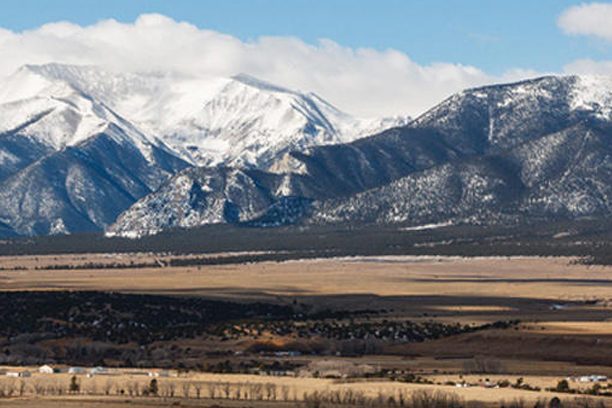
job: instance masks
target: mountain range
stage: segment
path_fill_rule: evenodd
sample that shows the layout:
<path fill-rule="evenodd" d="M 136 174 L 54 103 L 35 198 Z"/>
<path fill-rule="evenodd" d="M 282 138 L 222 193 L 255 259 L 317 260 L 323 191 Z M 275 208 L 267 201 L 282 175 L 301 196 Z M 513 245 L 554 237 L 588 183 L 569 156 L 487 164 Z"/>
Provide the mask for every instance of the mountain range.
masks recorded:
<path fill-rule="evenodd" d="M 251 173 L 239 178 L 230 170 L 213 177 L 224 181 L 213 188 L 209 182 L 210 169 L 191 169 L 171 178 L 161 189 L 139 201 L 109 228 L 109 233 L 138 235 L 172 227 L 187 227 L 220 222 L 244 222 L 252 225 L 271 226 L 297 222 L 301 224 L 383 225 L 394 224 L 404 227 L 426 225 L 522 223 L 586 217 L 610 217 L 612 210 L 612 77 L 550 76 L 517 83 L 491 86 L 467 90 L 452 96 L 407 125 L 390 129 L 375 135 L 345 144 L 315 147 L 286 155 L 282 161 L 292 164 L 288 168 L 300 170 L 283 174 Z M 244 203 L 236 196 L 252 198 Z"/>
<path fill-rule="evenodd" d="M 392 225 L 407 229 L 424 225 L 523 223 L 612 215 L 612 77 L 549 76 L 521 82 L 469 89 L 454 95 L 412 121 L 403 117 L 364 120 L 345 114 L 312 93 L 294 92 L 243 74 L 230 78 L 188 78 L 169 73 L 119 74 L 97 68 L 51 64 L 24 67 L 0 84 L 0 236 L 14 236 L 106 230 L 108 235 L 138 236 L 173 227 L 186 228 L 215 223 L 237 223 L 261 228 L 291 224 Z"/>
<path fill-rule="evenodd" d="M 0 235 L 8 236 L 101 231 L 138 200 L 160 188 L 167 179 L 182 170 L 198 166 L 228 166 L 273 171 L 286 153 L 324 144 L 347 142 L 392 125 L 406 123 L 407 118 L 358 119 L 342 112 L 315 95 L 291 91 L 244 75 L 228 78 L 198 78 L 156 73 L 129 74 L 112 72 L 96 67 L 50 64 L 38 66 L 25 66 L 0 83 Z"/>

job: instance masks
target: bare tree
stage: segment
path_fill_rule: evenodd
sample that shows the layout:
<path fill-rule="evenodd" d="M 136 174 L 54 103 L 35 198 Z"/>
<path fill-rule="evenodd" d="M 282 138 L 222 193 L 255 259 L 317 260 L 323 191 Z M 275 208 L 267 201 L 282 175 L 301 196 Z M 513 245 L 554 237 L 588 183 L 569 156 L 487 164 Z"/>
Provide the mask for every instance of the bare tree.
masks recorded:
<path fill-rule="evenodd" d="M 12 397 L 15 391 L 15 384 L 13 380 L 7 380 L 3 381 L 3 386 L 0 390 L 0 396 L 8 398 Z"/>
<path fill-rule="evenodd" d="M 168 386 L 168 382 L 163 382 L 165 383 L 161 383 L 159 387 L 161 397 L 169 397 L 170 395 L 169 387 Z"/>
<path fill-rule="evenodd" d="M 60 381 L 56 381 L 54 384 L 54 389 L 55 395 L 61 396 L 64 392 L 64 388 L 61 382 Z"/>
<path fill-rule="evenodd" d="M 89 381 L 88 384 L 87 393 L 92 394 L 90 395 L 95 395 L 98 393 L 97 384 L 97 383 L 94 379 L 93 381 Z"/>
<path fill-rule="evenodd" d="M 222 385 L 222 390 L 224 394 L 226 400 L 230 398 L 231 388 L 231 384 L 228 382 L 227 382 Z"/>
<path fill-rule="evenodd" d="M 22 379 L 19 383 L 18 388 L 18 392 L 20 397 L 21 397 L 25 394 L 26 388 L 26 382 L 23 380 Z"/>
<path fill-rule="evenodd" d="M 112 389 L 114 385 L 114 383 L 109 379 L 107 379 L 103 386 L 103 391 L 105 395 L 110 395 Z"/>
<path fill-rule="evenodd" d="M 251 399 L 256 400 L 262 400 L 263 398 L 263 389 L 262 384 L 258 383 L 254 384 L 252 384 L 250 388 Z"/>
<path fill-rule="evenodd" d="M 266 399 L 269 400 L 275 400 L 276 398 L 276 385 L 272 383 L 267 383 L 265 386 L 266 395 Z"/>
<path fill-rule="evenodd" d="M 131 397 L 135 395 L 135 389 L 136 385 L 135 383 L 130 381 L 126 385 L 126 389 L 129 396 Z"/>
<path fill-rule="evenodd" d="M 210 399 L 215 399 L 216 395 L 216 384 L 215 384 L 211 382 L 207 382 L 206 385 L 208 391 L 208 395 Z"/>
<path fill-rule="evenodd" d="M 290 388 L 287 386 L 283 385 L 280 390 L 282 401 L 289 401 Z"/>
<path fill-rule="evenodd" d="M 234 398 L 237 400 L 241 400 L 241 399 L 243 395 L 243 383 L 236 383 L 238 384 L 234 384 L 235 394 Z"/>
<path fill-rule="evenodd" d="M 190 398 L 190 390 L 192 386 L 191 382 L 189 381 L 183 381 L 181 385 L 183 398 L 187 398 L 186 399 Z"/>
<path fill-rule="evenodd" d="M 196 398 L 199 399 L 201 398 L 202 384 L 198 382 L 197 381 L 194 385 L 195 392 L 196 394 Z"/>
<path fill-rule="evenodd" d="M 169 397 L 173 398 L 175 395 L 176 384 L 172 381 L 168 381 L 168 383 Z"/>
<path fill-rule="evenodd" d="M 43 383 L 39 380 L 37 379 L 35 379 L 31 382 L 33 393 L 37 396 L 43 395 L 45 391 L 45 387 Z"/>
<path fill-rule="evenodd" d="M 140 382 L 136 382 L 135 387 L 135 392 L 136 396 L 141 396 L 147 393 L 147 385 Z"/>

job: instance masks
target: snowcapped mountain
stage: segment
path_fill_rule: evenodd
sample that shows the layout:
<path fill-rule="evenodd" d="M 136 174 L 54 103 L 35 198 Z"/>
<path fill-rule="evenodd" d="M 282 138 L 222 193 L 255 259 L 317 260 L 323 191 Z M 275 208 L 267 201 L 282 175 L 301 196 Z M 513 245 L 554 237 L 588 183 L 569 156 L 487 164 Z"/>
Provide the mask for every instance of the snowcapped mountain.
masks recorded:
<path fill-rule="evenodd" d="M 53 69 L 57 70 L 61 66 L 25 66 L 0 84 L 0 134 L 18 133 L 24 138 L 42 144 L 55 151 L 80 143 L 103 131 L 112 125 L 123 128 L 123 132 L 110 132 L 119 142 L 128 141 L 138 147 L 146 157 L 154 147 L 173 152 L 169 147 L 158 139 L 146 135 L 102 101 L 96 99 L 71 82 L 55 78 L 46 71 Z"/>
<path fill-rule="evenodd" d="M 28 94 L 36 94 L 42 91 L 55 97 L 53 85 L 75 89 L 113 110 L 119 114 L 146 135 L 163 141 L 177 151 L 181 158 L 197 166 L 219 165 L 268 169 L 286 152 L 324 144 L 345 143 L 380 131 L 388 127 L 404 125 L 408 118 L 357 119 L 338 110 L 314 94 L 305 94 L 288 90 L 243 74 L 228 78 L 203 77 L 195 78 L 170 74 L 150 73 L 130 74 L 109 72 L 96 67 L 49 64 L 40 66 L 28 66 L 21 70 L 36 74 L 36 80 L 28 79 L 29 85 L 9 83 L 8 88 L 26 89 Z"/>
<path fill-rule="evenodd" d="M 241 215 L 233 220 L 223 217 L 221 207 L 205 206 L 209 211 L 202 217 L 192 210 L 213 197 L 220 197 L 221 189 L 195 187 L 198 192 L 171 202 L 162 198 L 165 185 L 153 201 L 149 196 L 121 216 L 110 230 L 114 233 L 143 233 L 179 225 L 185 227 L 214 222 L 248 222 L 275 225 L 291 213 L 303 223 L 344 223 L 399 224 L 413 226 L 435 223 L 496 223 L 583 217 L 609 217 L 612 213 L 612 117 L 612 79 L 608 77 L 559 77 L 551 76 L 518 83 L 467 90 L 451 97 L 404 127 L 391 129 L 376 135 L 345 144 L 316 147 L 286 154 L 276 165 L 289 170 L 282 194 L 278 194 L 278 184 L 253 183 L 252 180 L 232 179 L 232 190 L 248 192 L 254 185 L 265 197 L 253 211 L 252 203 L 224 194 L 224 203 Z M 284 174 L 266 174 L 258 177 L 280 177 Z M 292 197 L 291 206 L 281 200 Z M 154 216 L 158 212 L 164 213 L 163 220 Z"/>
<path fill-rule="evenodd" d="M 167 126 L 163 138 L 178 149 L 193 162 L 199 165 L 216 165 L 270 169 L 282 155 L 291 151 L 301 151 L 314 146 L 343 143 L 378 132 L 385 126 L 398 126 L 407 123 L 407 118 L 372 120 L 360 120 L 345 114 L 315 95 L 298 93 L 243 75 L 238 75 L 226 81 L 216 94 L 205 101 L 201 109 Z"/>
<path fill-rule="evenodd" d="M 171 74 L 148 73 L 142 74 L 115 73 L 94 67 L 49 64 L 38 66 L 25 66 L 0 83 L 0 230 L 3 236 L 103 230 L 135 202 L 154 191 L 179 170 L 196 165 L 229 165 L 257 169 L 278 168 L 283 155 L 318 145 L 346 142 L 388 126 L 405 124 L 406 118 L 367 120 L 356 119 L 336 109 L 315 95 L 290 91 L 244 75 L 228 78 L 187 78 Z"/>
<path fill-rule="evenodd" d="M 128 208 L 135 202 L 158 188 L 169 176 L 187 167 L 186 163 L 167 151 L 154 146 L 145 153 L 129 140 L 122 128 L 112 124 L 91 137 L 74 145 L 45 155 L 0 183 L 0 221 L 11 227 L 16 235 L 37 235 L 101 230 L 113 222 L 120 213 Z"/>
<path fill-rule="evenodd" d="M 327 223 L 333 222 L 400 223 L 412 225 L 446 222 L 492 223 L 513 220 L 567 218 L 586 216 L 606 217 L 612 214 L 610 182 L 612 178 L 612 79 L 608 77 L 548 77 L 521 83 L 468 90 L 452 97 L 416 120 L 411 126 L 422 129 L 434 129 L 442 140 L 461 153 L 457 159 L 422 171 L 409 174 L 388 184 L 358 194 L 346 200 L 330 200 L 319 204 L 311 221 Z"/>

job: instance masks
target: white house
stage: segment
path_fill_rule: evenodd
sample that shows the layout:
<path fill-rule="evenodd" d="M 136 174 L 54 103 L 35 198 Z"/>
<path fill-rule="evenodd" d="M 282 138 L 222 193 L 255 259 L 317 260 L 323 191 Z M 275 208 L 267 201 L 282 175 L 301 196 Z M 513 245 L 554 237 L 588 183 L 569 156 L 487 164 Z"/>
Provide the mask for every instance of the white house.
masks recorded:
<path fill-rule="evenodd" d="M 170 375 L 170 373 L 166 371 L 157 371 L 155 372 L 149 372 L 149 377 L 169 377 Z"/>
<path fill-rule="evenodd" d="M 46 374 L 53 374 L 55 371 L 51 366 L 47 365 L 42 365 L 38 370 L 39 373 Z"/>

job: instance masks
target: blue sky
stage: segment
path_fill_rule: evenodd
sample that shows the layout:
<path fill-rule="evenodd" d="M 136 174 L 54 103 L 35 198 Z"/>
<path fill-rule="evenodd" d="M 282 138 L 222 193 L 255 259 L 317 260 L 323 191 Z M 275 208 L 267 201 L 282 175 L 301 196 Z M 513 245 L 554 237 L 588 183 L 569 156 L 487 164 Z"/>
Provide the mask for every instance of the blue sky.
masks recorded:
<path fill-rule="evenodd" d="M 0 26 L 15 31 L 33 29 L 47 22 L 65 20 L 85 25 L 93 24 L 102 19 L 112 18 L 124 22 L 132 22 L 142 13 L 160 13 L 179 21 L 186 20 L 200 27 L 230 34 L 244 40 L 256 39 L 261 36 L 295 36 L 307 42 L 315 42 L 320 38 L 328 38 L 343 45 L 354 47 L 371 47 L 381 50 L 393 48 L 404 52 L 417 62 L 424 64 L 445 61 L 477 66 L 493 74 L 498 74 L 511 67 L 523 67 L 545 72 L 559 71 L 565 64 L 580 58 L 611 58 L 612 49 L 593 39 L 568 37 L 556 25 L 557 18 L 565 9 L 583 2 L 574 0 L 382 0 L 235 0 L 213 1 L 181 0 L 1 0 Z"/>
<path fill-rule="evenodd" d="M 123 69 L 189 70 L 200 75 L 228 75 L 246 72 L 284 86 L 317 92 L 342 108 L 361 115 L 400 114 L 417 114 L 446 96 L 463 88 L 551 73 L 612 73 L 612 1 L 586 2 L 576 0 L 183 0 L 0 0 L 0 52 L 3 56 L 0 77 L 22 64 L 54 62 L 101 64 Z M 568 10 L 572 11 L 564 25 L 558 20 Z M 56 24 L 46 29 L 40 26 L 62 21 L 74 24 Z M 158 17 L 139 18 L 151 13 Z M 122 24 L 109 24 L 109 18 Z"/>

